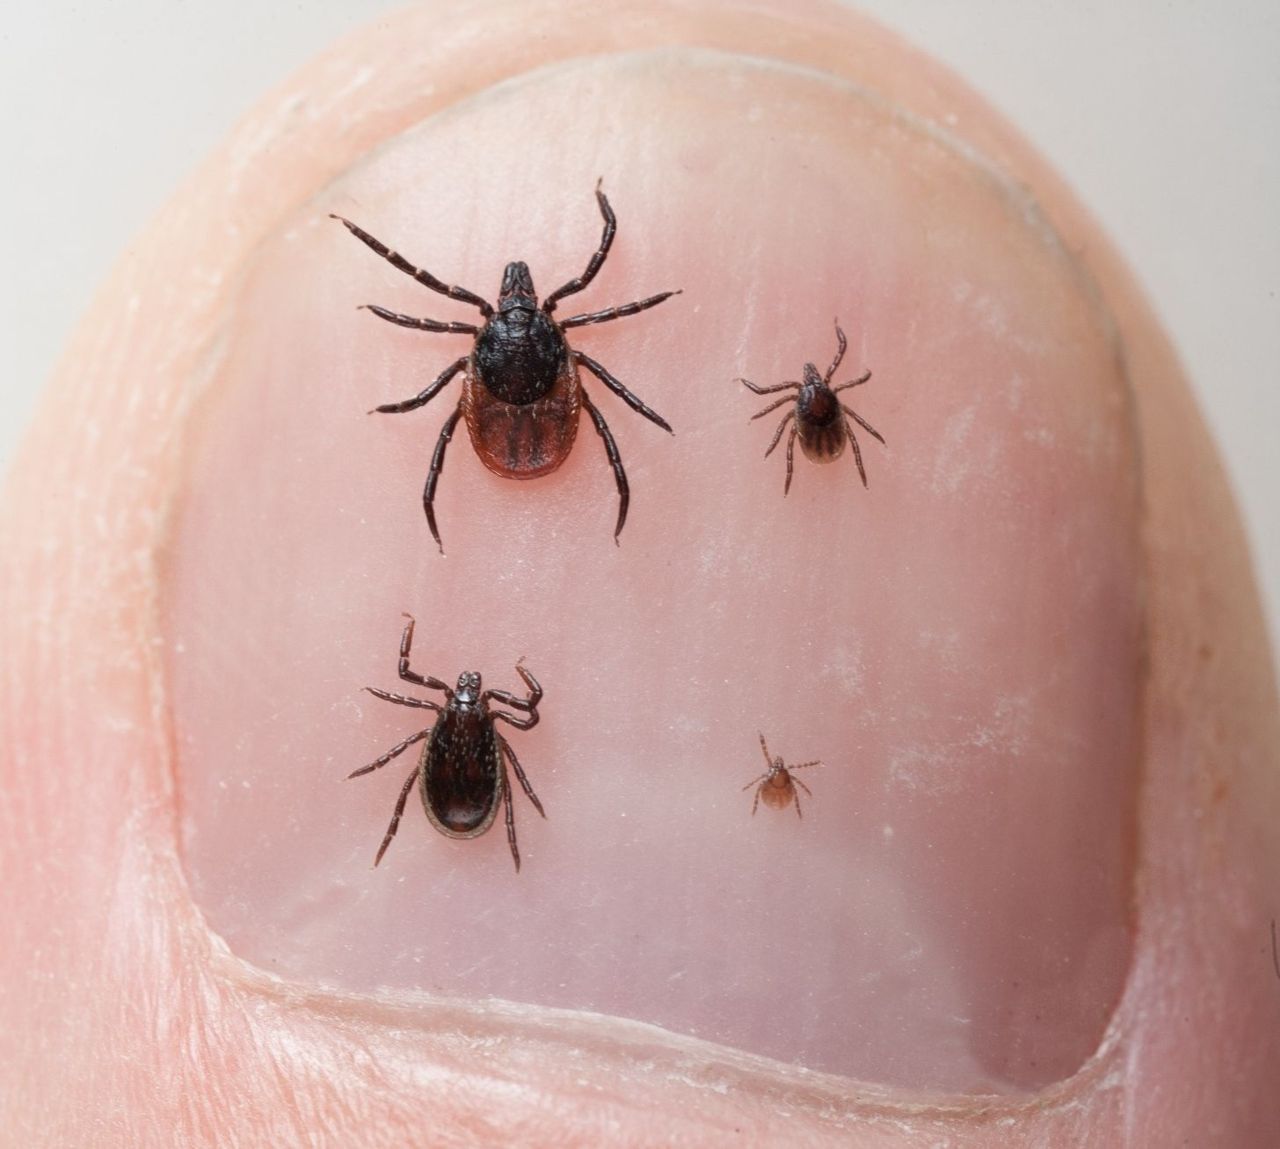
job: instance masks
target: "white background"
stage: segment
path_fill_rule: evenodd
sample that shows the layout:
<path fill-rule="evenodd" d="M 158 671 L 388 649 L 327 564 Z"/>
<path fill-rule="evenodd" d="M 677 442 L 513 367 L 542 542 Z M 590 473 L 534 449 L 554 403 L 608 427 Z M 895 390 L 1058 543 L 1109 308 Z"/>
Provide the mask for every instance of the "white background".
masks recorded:
<path fill-rule="evenodd" d="M 860 6 L 951 66 L 1002 110 L 1066 175 L 1130 260 L 1174 337 L 1242 499 L 1275 633 L 1280 608 L 1280 298 L 1280 6 L 1267 0 L 1075 2 L 1044 0 L 875 0 Z M 0 26 L 0 103 L 5 161 L 0 187 L 5 295 L 0 316 L 0 468 L 6 464 L 62 343 L 110 265 L 189 170 L 267 90 L 346 30 L 379 18 L 399 5 L 380 0 L 299 0 L 290 4 L 167 0 L 13 5 Z"/>

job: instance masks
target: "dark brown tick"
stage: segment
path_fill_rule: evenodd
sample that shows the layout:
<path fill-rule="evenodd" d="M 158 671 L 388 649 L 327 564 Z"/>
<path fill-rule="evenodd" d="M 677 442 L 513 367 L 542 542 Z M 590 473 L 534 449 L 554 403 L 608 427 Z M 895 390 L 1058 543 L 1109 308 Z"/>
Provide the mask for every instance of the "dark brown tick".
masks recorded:
<path fill-rule="evenodd" d="M 377 697 L 405 706 L 432 710 L 439 716 L 433 726 L 415 733 L 348 777 L 354 778 L 379 769 L 416 742 L 426 739 L 416 767 L 405 781 L 388 828 L 374 861 L 378 865 L 395 835 L 414 781 L 420 782 L 420 794 L 428 820 L 441 833 L 452 838 L 474 838 L 483 834 L 494 824 L 499 804 L 504 804 L 507 836 L 517 872 L 520 868 L 510 784 L 504 759 L 508 759 L 526 795 L 544 819 L 545 813 L 508 741 L 495 729 L 495 720 L 502 720 L 519 729 L 532 729 L 539 721 L 537 706 L 543 692 L 535 677 L 519 663 L 516 669 L 530 691 L 525 699 L 501 690 L 482 690 L 481 674 L 474 671 L 463 672 L 454 690 L 434 677 L 420 675 L 410 669 L 410 654 L 415 622 L 409 617 L 400 645 L 399 678 L 422 687 L 442 691 L 446 700 L 444 707 L 432 701 L 404 696 L 373 687 L 365 688 Z M 492 700 L 525 713 L 520 718 L 488 707 Z"/>
<path fill-rule="evenodd" d="M 744 791 L 754 786 L 756 790 L 752 810 L 753 817 L 760 801 L 773 808 L 783 809 L 794 802 L 798 817 L 802 817 L 800 801 L 795 788 L 799 787 L 812 798 L 811 792 L 801 780 L 792 776 L 792 771 L 822 765 L 818 760 L 789 766 L 785 765 L 782 758 L 770 756 L 764 734 L 760 733 L 760 741 L 767 766 L 767 771 L 743 787 Z"/>
<path fill-rule="evenodd" d="M 375 408 L 382 413 L 405 413 L 429 403 L 459 372 L 465 372 L 461 400 L 440 429 L 422 499 L 430 532 L 443 553 L 433 505 L 446 450 L 460 417 L 465 419 L 473 447 L 486 467 L 500 476 L 529 480 L 549 473 L 561 466 L 574 444 L 581 408 L 585 408 L 600 436 L 615 477 L 620 502 L 615 531 L 615 542 L 626 520 L 630 490 L 617 446 L 604 417 L 581 385 L 578 368 L 584 367 L 633 409 L 667 431 L 672 428 L 597 361 L 568 346 L 565 330 L 629 316 L 658 305 L 679 291 L 668 291 L 631 303 L 557 320 L 552 316 L 560 300 L 589 286 L 608 256 L 616 231 L 616 217 L 598 183 L 595 193 L 604 222 L 602 240 L 581 275 L 553 291 L 539 305 L 528 265 L 515 260 L 506 265 L 496 307 L 464 288 L 448 285 L 413 265 L 355 224 L 334 214 L 361 241 L 393 265 L 427 287 L 450 298 L 476 306 L 484 320 L 482 325 L 414 317 L 369 304 L 368 309 L 390 323 L 431 332 L 465 334 L 474 337 L 471 352 L 453 362 L 415 398 Z"/>
<path fill-rule="evenodd" d="M 847 340 L 837 321 L 835 326 L 838 344 L 836 356 L 824 376 L 820 375 L 814 363 L 805 363 L 802 382 L 790 381 L 763 387 L 744 379 L 737 380 L 757 394 L 764 395 L 786 390 L 795 390 L 796 394 L 778 399 L 751 418 L 757 419 L 786 404 L 794 405 L 780 423 L 766 452 L 766 458 L 776 448 L 788 423 L 792 423 L 786 451 L 786 474 L 784 494 L 788 493 L 792 481 L 794 446 L 798 435 L 804 453 L 811 461 L 822 463 L 834 460 L 842 454 L 847 439 L 864 486 L 868 484 L 858 441 L 851 424 L 850 419 L 883 444 L 885 439 L 868 423 L 836 397 L 839 393 L 867 382 L 872 377 L 869 370 L 853 380 L 832 388 L 830 382 L 846 352 Z"/>

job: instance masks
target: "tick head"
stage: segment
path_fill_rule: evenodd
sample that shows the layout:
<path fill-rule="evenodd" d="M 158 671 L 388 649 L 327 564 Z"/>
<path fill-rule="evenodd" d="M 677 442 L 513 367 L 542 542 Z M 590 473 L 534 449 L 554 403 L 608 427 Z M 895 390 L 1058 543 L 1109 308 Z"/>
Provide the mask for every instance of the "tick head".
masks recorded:
<path fill-rule="evenodd" d="M 475 671 L 468 671 L 461 674 L 458 679 L 455 694 L 458 701 L 465 703 L 474 703 L 479 698 L 482 683 L 481 674 Z"/>
<path fill-rule="evenodd" d="M 797 397 L 797 416 L 806 426 L 827 426 L 839 417 L 839 405 L 837 397 L 824 381 L 813 363 L 805 363 L 803 385 Z"/>
<path fill-rule="evenodd" d="M 782 756 L 776 756 L 772 758 L 769 773 L 769 780 L 775 784 L 783 784 L 788 775 Z"/>
<path fill-rule="evenodd" d="M 534 309 L 536 305 L 536 298 L 531 274 L 527 265 L 521 261 L 514 261 L 507 264 L 504 274 L 498 302 L 498 312 L 506 312 L 516 309 Z"/>

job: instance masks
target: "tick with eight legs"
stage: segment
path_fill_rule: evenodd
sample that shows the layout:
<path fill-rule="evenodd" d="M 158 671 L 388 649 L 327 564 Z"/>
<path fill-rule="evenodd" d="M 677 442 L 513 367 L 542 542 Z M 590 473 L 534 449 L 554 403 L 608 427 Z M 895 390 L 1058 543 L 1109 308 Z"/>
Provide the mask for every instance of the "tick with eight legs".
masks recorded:
<path fill-rule="evenodd" d="M 765 453 L 766 458 L 776 448 L 787 425 L 791 423 L 786 452 L 786 472 L 784 495 L 788 493 L 792 481 L 794 446 L 798 436 L 803 453 L 814 462 L 826 463 L 842 455 L 847 438 L 864 487 L 868 482 L 859 444 L 850 419 L 883 444 L 885 440 L 868 422 L 837 398 L 840 392 L 865 384 L 872 377 L 869 370 L 853 380 L 832 388 L 830 383 L 846 352 L 847 340 L 837 321 L 836 330 L 838 348 L 835 358 L 823 376 L 813 363 L 805 363 L 802 382 L 790 381 L 763 387 L 744 379 L 737 380 L 759 395 L 785 391 L 795 391 L 775 401 L 751 418 L 758 419 L 784 405 L 791 404 L 791 408 L 782 419 Z"/>
<path fill-rule="evenodd" d="M 484 323 L 447 322 L 401 314 L 373 304 L 367 308 L 387 322 L 423 331 L 472 335 L 472 351 L 449 365 L 417 397 L 375 408 L 382 413 L 402 413 L 427 405 L 459 372 L 464 374 L 461 400 L 442 426 L 432 458 L 423 494 L 423 505 L 430 532 L 443 553 L 433 505 L 447 447 L 459 420 L 464 418 L 473 447 L 486 467 L 505 478 L 530 479 L 552 472 L 562 464 L 574 444 L 581 409 L 585 409 L 603 442 L 619 495 L 615 542 L 625 522 L 629 504 L 629 486 L 618 448 L 606 421 L 581 384 L 578 370 L 583 367 L 634 410 L 670 433 L 670 425 L 594 359 L 568 345 L 566 330 L 611 321 L 652 308 L 679 292 L 667 291 L 637 301 L 557 320 L 553 313 L 561 300 L 588 287 L 604 263 L 616 234 L 616 218 L 599 184 L 595 193 L 604 222 L 603 237 L 582 274 L 553 291 L 539 305 L 529 267 L 518 260 L 506 265 L 496 307 L 469 290 L 443 283 L 429 272 L 415 266 L 351 221 L 333 215 L 373 251 L 429 289 L 477 308 Z"/>
<path fill-rule="evenodd" d="M 417 765 L 405 781 L 388 828 L 374 861 L 378 865 L 397 831 L 411 789 L 417 781 L 427 818 L 438 831 L 451 838 L 475 838 L 485 833 L 494 822 L 500 802 L 504 806 L 508 841 L 517 872 L 520 868 L 510 783 L 506 765 L 508 759 L 523 790 L 541 816 L 546 815 L 509 743 L 494 725 L 499 720 L 526 731 L 539 723 L 537 707 L 543 692 L 535 677 L 519 663 L 515 669 L 530 690 L 525 699 L 501 690 L 482 690 L 481 674 L 471 670 L 460 675 L 455 690 L 434 677 L 420 675 L 409 667 L 415 622 L 410 618 L 402 635 L 399 660 L 400 679 L 444 694 L 444 705 L 371 687 L 365 689 L 379 698 L 404 706 L 432 710 L 438 715 L 434 725 L 412 735 L 348 777 L 353 778 L 378 770 L 415 743 L 426 740 Z M 521 717 L 488 707 L 492 700 L 522 713 Z"/>
<path fill-rule="evenodd" d="M 751 814 L 755 815 L 759 802 L 763 799 L 766 805 L 778 809 L 783 809 L 794 802 L 797 816 L 802 818 L 800 802 L 796 787 L 802 788 L 807 795 L 813 797 L 807 786 L 799 779 L 793 777 L 791 772 L 802 769 L 822 765 L 820 761 L 812 761 L 790 766 L 785 765 L 782 758 L 770 755 L 764 735 L 760 732 L 760 742 L 768 768 L 766 772 L 743 787 L 743 791 L 756 787 Z"/>

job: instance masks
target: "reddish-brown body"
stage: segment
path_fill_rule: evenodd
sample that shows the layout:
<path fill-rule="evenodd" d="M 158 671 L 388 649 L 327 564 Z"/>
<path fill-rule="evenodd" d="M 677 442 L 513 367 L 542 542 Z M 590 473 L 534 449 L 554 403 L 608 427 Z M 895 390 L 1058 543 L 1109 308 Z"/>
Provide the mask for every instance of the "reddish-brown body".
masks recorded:
<path fill-rule="evenodd" d="M 802 453 L 813 462 L 824 463 L 838 458 L 844 451 L 846 440 L 849 436 L 838 398 L 829 387 L 811 388 L 807 389 L 802 387 L 796 401 L 796 418 L 795 425 Z"/>
<path fill-rule="evenodd" d="M 795 801 L 795 784 L 788 770 L 782 769 L 765 778 L 759 785 L 759 796 L 766 806 L 777 809 L 784 809 Z"/>
<path fill-rule="evenodd" d="M 574 445 L 582 407 L 580 382 L 575 362 L 570 356 L 565 358 L 550 391 L 540 398 L 525 404 L 513 404 L 498 398 L 479 380 L 474 355 L 469 358 L 462 394 L 462 411 L 474 450 L 485 466 L 500 476 L 518 479 L 533 479 L 552 472 L 564 462 Z"/>
<path fill-rule="evenodd" d="M 428 404 L 458 373 L 464 373 L 463 397 L 440 429 L 423 493 L 423 508 L 432 537 L 443 552 L 434 512 L 435 493 L 448 445 L 460 420 L 465 421 L 472 446 L 488 470 L 506 478 L 533 479 L 556 470 L 568 456 L 575 442 L 580 415 L 585 409 L 603 443 L 619 495 L 615 542 L 625 522 L 629 504 L 629 486 L 616 443 L 602 413 L 580 385 L 579 368 L 585 368 L 631 408 L 670 433 L 671 427 L 597 361 L 568 345 L 567 329 L 612 321 L 656 306 L 677 292 L 663 292 L 638 301 L 558 320 L 553 315 L 559 301 L 586 288 L 606 260 L 616 231 L 616 218 L 598 184 L 596 196 L 605 225 L 601 241 L 583 273 L 539 302 L 527 264 L 514 260 L 506 266 L 496 307 L 467 289 L 443 283 L 427 271 L 416 267 L 360 227 L 335 215 L 354 235 L 384 259 L 433 291 L 477 307 L 484 321 L 481 325 L 413 317 L 370 304 L 373 314 L 396 325 L 432 332 L 472 335 L 472 351 L 449 365 L 417 397 L 375 408 L 382 413 L 403 413 Z"/>
<path fill-rule="evenodd" d="M 802 815 L 797 786 L 812 798 L 808 788 L 800 779 L 793 777 L 792 771 L 822 765 L 818 760 L 787 766 L 781 757 L 770 756 L 764 736 L 761 732 L 760 742 L 768 770 L 742 787 L 743 791 L 755 787 L 752 811 L 754 817 L 760 801 L 773 809 L 784 809 L 794 803 L 798 818 Z"/>

